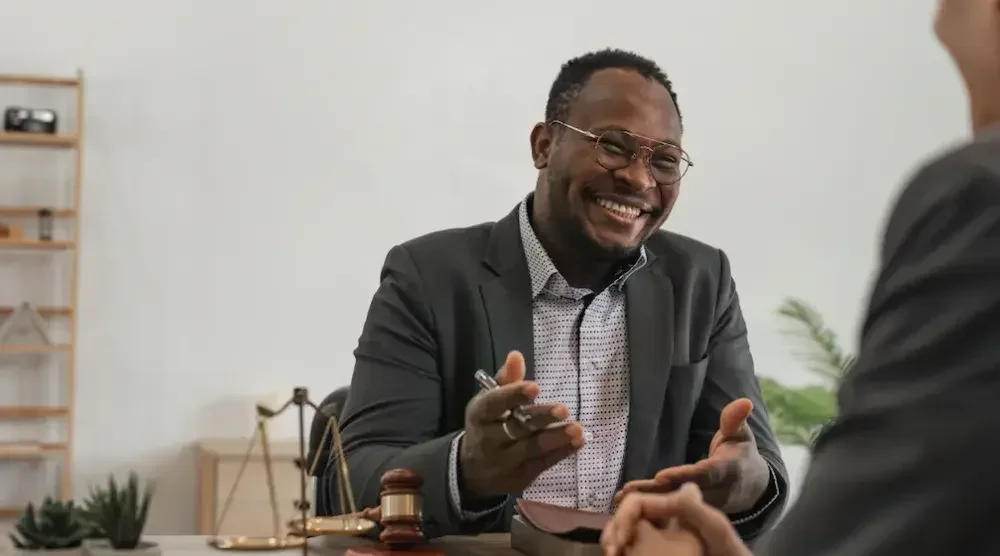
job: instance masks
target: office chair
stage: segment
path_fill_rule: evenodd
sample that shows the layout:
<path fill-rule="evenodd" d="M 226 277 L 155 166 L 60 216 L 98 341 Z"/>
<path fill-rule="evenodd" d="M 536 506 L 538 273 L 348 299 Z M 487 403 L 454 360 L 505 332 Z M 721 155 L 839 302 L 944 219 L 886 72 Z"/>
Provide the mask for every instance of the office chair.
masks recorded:
<path fill-rule="evenodd" d="M 316 516 L 322 516 L 340 515 L 336 497 L 332 496 L 336 478 L 335 474 L 325 473 L 332 454 L 333 441 L 332 437 L 327 438 L 323 450 L 319 455 L 320 460 L 314 474 L 316 478 L 314 498 L 316 502 Z M 319 406 L 327 415 L 318 412 L 313 416 L 308 443 L 309 449 L 306 462 L 312 462 L 315 458 L 324 433 L 327 427 L 329 415 L 335 417 L 338 423 L 348 396 L 349 388 L 345 386 L 335 390 L 323 399 Z"/>

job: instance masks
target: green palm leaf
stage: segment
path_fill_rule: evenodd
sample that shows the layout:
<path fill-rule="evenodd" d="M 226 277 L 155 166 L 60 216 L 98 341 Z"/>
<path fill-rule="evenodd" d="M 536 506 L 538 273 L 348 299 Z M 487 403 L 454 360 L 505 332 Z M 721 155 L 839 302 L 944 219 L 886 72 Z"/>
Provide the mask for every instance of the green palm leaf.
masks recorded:
<path fill-rule="evenodd" d="M 825 323 L 823 317 L 812 307 L 799 299 L 789 299 L 778 309 L 778 314 L 790 322 L 791 327 L 785 330 L 785 334 L 799 342 L 802 347 L 796 353 L 808 367 L 810 371 L 824 378 L 832 385 L 836 386 L 853 362 L 853 357 L 840 348 L 837 336 Z"/>
<path fill-rule="evenodd" d="M 810 386 L 798 388 L 786 386 L 773 379 L 764 377 L 759 378 L 764 403 L 768 410 L 771 423 L 779 442 L 786 445 L 810 447 L 815 434 L 820 428 L 834 419 L 837 414 L 836 390 L 842 378 L 855 360 L 840 347 L 836 334 L 827 326 L 818 311 L 801 300 L 789 299 L 778 309 L 778 314 L 786 319 L 791 326 L 784 332 L 799 344 L 796 354 L 803 362 L 809 371 L 823 378 L 827 384 L 823 386 Z"/>

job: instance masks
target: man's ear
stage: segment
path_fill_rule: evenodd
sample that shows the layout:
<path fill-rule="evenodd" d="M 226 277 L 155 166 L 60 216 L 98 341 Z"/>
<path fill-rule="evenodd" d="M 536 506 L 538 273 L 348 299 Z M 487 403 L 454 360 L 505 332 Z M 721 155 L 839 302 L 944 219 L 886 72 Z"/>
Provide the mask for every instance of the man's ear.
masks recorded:
<path fill-rule="evenodd" d="M 533 163 L 535 168 L 540 170 L 547 167 L 552 146 L 552 137 L 550 127 L 542 123 L 538 123 L 533 128 L 530 135 L 530 140 Z"/>

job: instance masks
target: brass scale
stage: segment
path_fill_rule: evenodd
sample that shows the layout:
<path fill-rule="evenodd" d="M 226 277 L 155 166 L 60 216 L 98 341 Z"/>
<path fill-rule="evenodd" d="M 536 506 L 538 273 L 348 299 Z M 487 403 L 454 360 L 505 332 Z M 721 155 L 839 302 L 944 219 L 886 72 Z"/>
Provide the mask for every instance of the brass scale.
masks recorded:
<path fill-rule="evenodd" d="M 304 556 L 308 551 L 307 538 L 317 536 L 362 536 L 376 529 L 375 521 L 363 517 L 356 506 L 350 487 L 349 472 L 341 440 L 339 423 L 334 415 L 328 415 L 308 398 L 307 388 L 298 387 L 293 390 L 293 396 L 276 411 L 260 404 L 256 404 L 256 426 L 247 448 L 246 454 L 218 517 L 214 531 L 208 542 L 211 547 L 221 550 L 236 551 L 269 551 L 301 548 Z M 293 406 L 298 408 L 299 440 L 300 498 L 295 505 L 301 515 L 286 523 L 290 532 L 286 535 L 280 535 L 280 515 L 277 505 L 275 483 L 267 427 L 269 421 Z M 273 525 L 273 536 L 258 537 L 250 536 L 220 536 L 219 532 L 253 451 L 259 441 L 263 457 Z M 349 508 L 351 513 L 330 517 L 310 516 L 310 505 L 307 494 L 308 481 L 315 471 L 327 442 L 332 436 L 331 464 L 336 466 L 339 501 L 341 508 Z M 317 414 L 327 416 L 327 424 L 320 443 L 312 461 L 306 465 L 305 445 L 306 441 L 305 410 L 308 405 Z"/>

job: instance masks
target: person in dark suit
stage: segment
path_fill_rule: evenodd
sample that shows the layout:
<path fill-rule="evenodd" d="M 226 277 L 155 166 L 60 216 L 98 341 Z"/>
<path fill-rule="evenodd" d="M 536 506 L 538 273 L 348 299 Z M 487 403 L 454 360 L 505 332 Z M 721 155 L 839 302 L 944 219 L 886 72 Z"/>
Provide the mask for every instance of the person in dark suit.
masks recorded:
<path fill-rule="evenodd" d="M 845 377 L 839 396 L 840 416 L 819 438 L 799 499 L 778 525 L 754 544 L 754 554 L 768 556 L 869 556 L 1000 555 L 1000 538 L 991 526 L 1000 504 L 1000 474 L 992 443 L 1000 434 L 1000 410 L 994 403 L 1000 396 L 1000 0 L 941 0 L 935 26 L 936 34 L 956 63 L 968 89 L 975 139 L 929 162 L 917 171 L 896 201 L 884 233 L 879 270 L 862 327 L 858 361 Z M 676 551 L 676 531 L 658 529 L 678 519 L 703 538 L 689 554 L 740 556 L 751 554 L 725 517 L 703 502 L 696 486 L 668 495 L 629 493 L 602 537 L 607 555 L 665 554 L 668 545 Z"/>
<path fill-rule="evenodd" d="M 691 159 L 681 148 L 682 125 L 671 83 L 654 62 L 632 53 L 608 49 L 567 61 L 552 86 L 543 121 L 532 128 L 529 143 L 538 178 L 535 190 L 499 222 L 435 232 L 390 249 L 355 353 L 356 363 L 341 426 L 352 489 L 362 506 L 378 505 L 380 475 L 392 468 L 410 468 L 423 477 L 423 530 L 430 536 L 508 530 L 515 497 L 608 513 L 621 486 L 685 478 L 698 481 L 746 539 L 759 534 L 779 515 L 787 493 L 787 474 L 763 406 L 729 262 L 721 250 L 660 228 L 672 210 Z M 477 395 L 476 369 L 497 370 L 499 388 Z M 531 421 L 521 422 L 510 411 L 522 408 Z"/>

